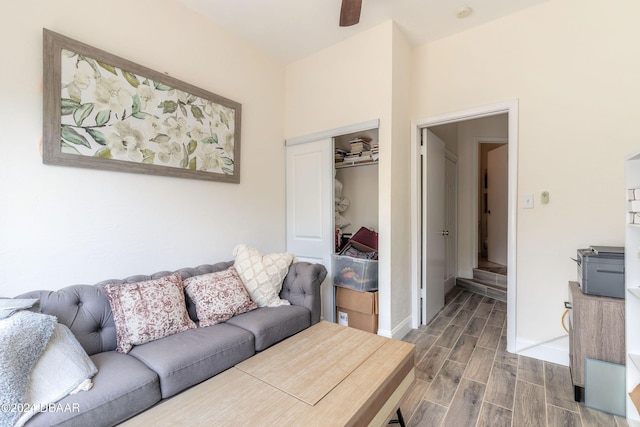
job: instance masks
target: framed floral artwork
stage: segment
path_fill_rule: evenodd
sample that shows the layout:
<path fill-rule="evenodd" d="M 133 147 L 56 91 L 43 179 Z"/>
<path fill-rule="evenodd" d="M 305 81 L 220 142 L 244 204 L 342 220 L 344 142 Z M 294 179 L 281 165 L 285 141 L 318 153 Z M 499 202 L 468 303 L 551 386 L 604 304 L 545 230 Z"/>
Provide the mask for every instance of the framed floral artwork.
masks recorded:
<path fill-rule="evenodd" d="M 43 163 L 49 164 L 104 169 L 108 170 L 238 183 L 240 179 L 241 104 L 202 89 L 48 30 L 44 28 L 44 72 Z"/>

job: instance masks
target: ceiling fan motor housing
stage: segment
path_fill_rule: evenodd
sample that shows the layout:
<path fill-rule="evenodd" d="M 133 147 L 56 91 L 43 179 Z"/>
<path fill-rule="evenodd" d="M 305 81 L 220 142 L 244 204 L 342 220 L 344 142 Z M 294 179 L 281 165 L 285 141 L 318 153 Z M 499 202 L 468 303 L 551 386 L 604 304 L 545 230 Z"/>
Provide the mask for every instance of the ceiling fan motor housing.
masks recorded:
<path fill-rule="evenodd" d="M 341 27 L 356 25 L 359 21 L 361 12 L 362 0 L 342 0 L 341 10 L 340 15 L 340 25 Z"/>

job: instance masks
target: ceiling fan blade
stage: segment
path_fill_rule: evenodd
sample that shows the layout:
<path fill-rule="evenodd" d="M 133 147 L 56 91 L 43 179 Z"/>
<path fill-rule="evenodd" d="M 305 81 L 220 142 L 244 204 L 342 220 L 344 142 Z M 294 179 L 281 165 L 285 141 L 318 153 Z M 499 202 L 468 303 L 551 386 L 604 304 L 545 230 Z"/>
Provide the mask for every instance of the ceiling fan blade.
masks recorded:
<path fill-rule="evenodd" d="M 361 11 L 362 0 L 342 0 L 341 10 L 340 15 L 340 25 L 342 27 L 355 25 L 359 22 Z"/>

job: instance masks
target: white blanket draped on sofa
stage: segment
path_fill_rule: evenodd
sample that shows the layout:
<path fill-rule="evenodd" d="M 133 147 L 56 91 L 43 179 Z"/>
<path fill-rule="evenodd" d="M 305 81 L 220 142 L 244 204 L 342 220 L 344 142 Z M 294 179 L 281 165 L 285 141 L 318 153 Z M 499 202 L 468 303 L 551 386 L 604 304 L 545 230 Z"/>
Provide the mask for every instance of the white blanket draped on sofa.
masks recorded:
<path fill-rule="evenodd" d="M 13 307 L 6 307 L 5 300 L 0 300 L 0 311 L 8 316 L 0 319 L 0 386 L 0 401 L 3 405 L 0 414 L 0 426 L 21 426 L 30 418 L 42 409 L 58 401 L 71 393 L 81 390 L 88 390 L 91 386 L 91 377 L 97 373 L 97 369 L 75 337 L 66 326 L 58 323 L 56 317 L 24 310 L 35 305 L 25 302 L 23 307 L 16 306 L 21 300 L 12 300 Z"/>

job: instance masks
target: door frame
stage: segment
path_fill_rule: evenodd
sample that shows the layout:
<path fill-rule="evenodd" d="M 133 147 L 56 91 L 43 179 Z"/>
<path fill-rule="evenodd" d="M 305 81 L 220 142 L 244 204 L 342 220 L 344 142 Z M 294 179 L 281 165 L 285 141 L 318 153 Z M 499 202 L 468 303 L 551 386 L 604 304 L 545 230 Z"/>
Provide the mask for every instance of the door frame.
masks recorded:
<path fill-rule="evenodd" d="M 411 245 L 412 253 L 412 270 L 411 277 L 414 284 L 414 291 L 412 295 L 412 328 L 418 328 L 421 322 L 420 313 L 420 268 L 422 255 L 420 233 L 420 195 L 422 190 L 420 180 L 420 166 L 421 158 L 420 136 L 422 128 L 443 124 L 463 121 L 508 113 L 509 156 L 508 165 L 509 169 L 508 202 L 508 237 L 507 308 L 507 351 L 516 352 L 517 327 L 516 323 L 517 295 L 517 255 L 517 177 L 518 141 L 518 114 L 519 104 L 518 99 L 506 101 L 432 116 L 416 121 L 412 121 L 411 128 L 411 217 L 412 241 Z"/>
<path fill-rule="evenodd" d="M 446 163 L 450 162 L 453 166 L 455 172 L 453 186 L 454 190 L 453 191 L 453 226 L 447 228 L 454 239 L 447 239 L 445 246 L 449 245 L 453 246 L 452 250 L 455 255 L 453 260 L 447 259 L 448 262 L 453 262 L 454 264 L 452 269 L 455 275 L 457 275 L 458 267 L 458 256 L 457 258 L 458 244 L 457 240 L 458 232 L 458 216 L 457 212 L 458 208 L 458 202 L 457 198 L 458 190 L 458 156 L 446 149 L 445 150 L 445 169 L 447 168 Z M 447 291 L 448 283 L 446 282 L 453 280 L 453 286 L 455 286 L 455 277 L 452 279 L 445 277 L 445 296 Z M 448 247 L 446 250 L 448 255 L 449 252 Z M 447 183 L 447 179 L 445 177 L 445 184 Z"/>

